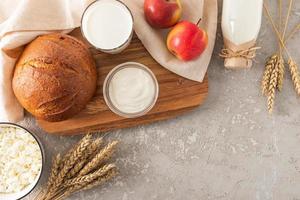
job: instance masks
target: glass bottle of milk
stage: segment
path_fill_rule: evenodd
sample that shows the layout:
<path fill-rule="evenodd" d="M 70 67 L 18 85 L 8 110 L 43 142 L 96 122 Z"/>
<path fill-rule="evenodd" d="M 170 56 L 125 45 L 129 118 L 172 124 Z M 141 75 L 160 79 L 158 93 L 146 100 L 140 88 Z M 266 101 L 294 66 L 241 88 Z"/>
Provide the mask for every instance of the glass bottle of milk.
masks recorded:
<path fill-rule="evenodd" d="M 260 30 L 262 17 L 263 7 L 263 0 L 223 0 L 222 27 L 225 48 L 229 55 L 225 59 L 224 67 L 231 68 L 248 68 L 252 66 L 252 60 L 248 54 L 255 54 L 255 52 L 246 51 L 255 46 L 256 40 L 258 36 Z"/>

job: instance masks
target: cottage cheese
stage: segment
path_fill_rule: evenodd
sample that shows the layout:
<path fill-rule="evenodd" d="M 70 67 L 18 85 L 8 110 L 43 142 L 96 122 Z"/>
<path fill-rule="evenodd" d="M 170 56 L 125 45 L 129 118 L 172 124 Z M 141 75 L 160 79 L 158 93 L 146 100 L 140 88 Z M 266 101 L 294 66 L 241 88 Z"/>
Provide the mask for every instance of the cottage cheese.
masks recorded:
<path fill-rule="evenodd" d="M 17 193 L 29 188 L 33 183 L 37 182 L 38 177 L 41 172 L 42 164 L 42 153 L 40 147 L 35 139 L 31 134 L 26 131 L 22 129 L 17 127 L 4 125 L 0 125 L 0 194 Z"/>

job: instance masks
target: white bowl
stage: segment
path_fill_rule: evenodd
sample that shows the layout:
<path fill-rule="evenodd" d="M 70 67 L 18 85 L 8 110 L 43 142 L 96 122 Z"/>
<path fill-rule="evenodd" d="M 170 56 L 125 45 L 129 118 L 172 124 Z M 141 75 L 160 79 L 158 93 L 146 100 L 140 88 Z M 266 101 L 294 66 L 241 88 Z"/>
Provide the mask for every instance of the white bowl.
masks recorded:
<path fill-rule="evenodd" d="M 42 166 L 40 171 L 34 182 L 33 182 L 23 190 L 19 192 L 15 193 L 0 193 L 0 200 L 18 200 L 23 198 L 33 191 L 33 190 L 37 185 L 41 177 L 43 170 L 44 163 L 45 157 L 44 150 L 42 145 L 37 136 L 32 133 L 23 127 L 22 127 L 19 125 L 11 123 L 0 123 L 0 127 L 12 127 L 21 129 L 32 135 L 35 140 L 39 146 L 40 152 L 41 150 L 42 160 Z"/>

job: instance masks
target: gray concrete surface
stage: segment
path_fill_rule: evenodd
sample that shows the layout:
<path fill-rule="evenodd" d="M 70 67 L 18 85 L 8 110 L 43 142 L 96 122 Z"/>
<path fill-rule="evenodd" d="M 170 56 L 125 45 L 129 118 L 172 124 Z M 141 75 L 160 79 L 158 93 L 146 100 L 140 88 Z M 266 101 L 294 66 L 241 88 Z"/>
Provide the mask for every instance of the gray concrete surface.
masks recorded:
<path fill-rule="evenodd" d="M 225 200 L 229 199 L 244 200 L 283 200 L 300 200 L 300 100 L 296 95 L 293 89 L 289 74 L 287 73 L 283 92 L 277 95 L 274 114 L 270 116 L 266 111 L 266 99 L 260 94 L 260 83 L 266 57 L 275 51 L 276 41 L 265 19 L 257 45 L 264 47 L 257 56 L 255 65 L 249 70 L 230 71 L 224 69 L 222 61 L 217 55 L 222 45 L 222 37 L 219 29 L 215 52 L 209 70 L 210 91 L 208 100 L 205 104 L 194 111 L 178 118 L 145 126 L 111 132 L 106 138 L 110 140 L 117 139 L 121 141 L 120 147 L 116 157 L 117 164 L 120 168 L 120 176 L 110 183 L 102 187 L 74 195 L 68 199 L 77 200 L 81 199 L 88 200 L 190 200 L 214 199 Z M 77 137 L 60 137 L 48 135 L 42 131 L 35 125 L 32 130 L 38 133 L 46 149 L 47 155 L 47 165 L 42 182 L 48 174 L 52 155 L 65 150 L 81 138 Z M 300 39 L 300 32 L 289 44 L 289 48 L 300 65 L 299 47 Z M 296 1 L 293 11 L 291 27 L 300 21 L 300 1 Z M 23 124 L 28 127 L 33 122 L 30 117 Z M 277 15 L 275 7 L 275 1 L 271 1 L 273 14 Z M 33 198 L 33 194 L 28 199 Z"/>

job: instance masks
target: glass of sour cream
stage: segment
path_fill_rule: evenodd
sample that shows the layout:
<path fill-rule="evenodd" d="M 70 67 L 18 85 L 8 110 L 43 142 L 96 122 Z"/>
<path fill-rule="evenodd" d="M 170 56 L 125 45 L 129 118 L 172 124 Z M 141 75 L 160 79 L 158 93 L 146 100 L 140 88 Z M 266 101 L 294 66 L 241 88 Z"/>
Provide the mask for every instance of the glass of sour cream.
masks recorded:
<path fill-rule="evenodd" d="M 103 88 L 103 93 L 105 101 L 108 106 L 112 111 L 120 116 L 127 118 L 134 118 L 142 116 L 149 112 L 154 106 L 158 98 L 159 90 L 159 86 L 157 80 L 155 76 L 150 69 L 143 65 L 139 63 L 132 62 L 128 62 L 117 66 L 108 74 L 105 80 Z"/>

